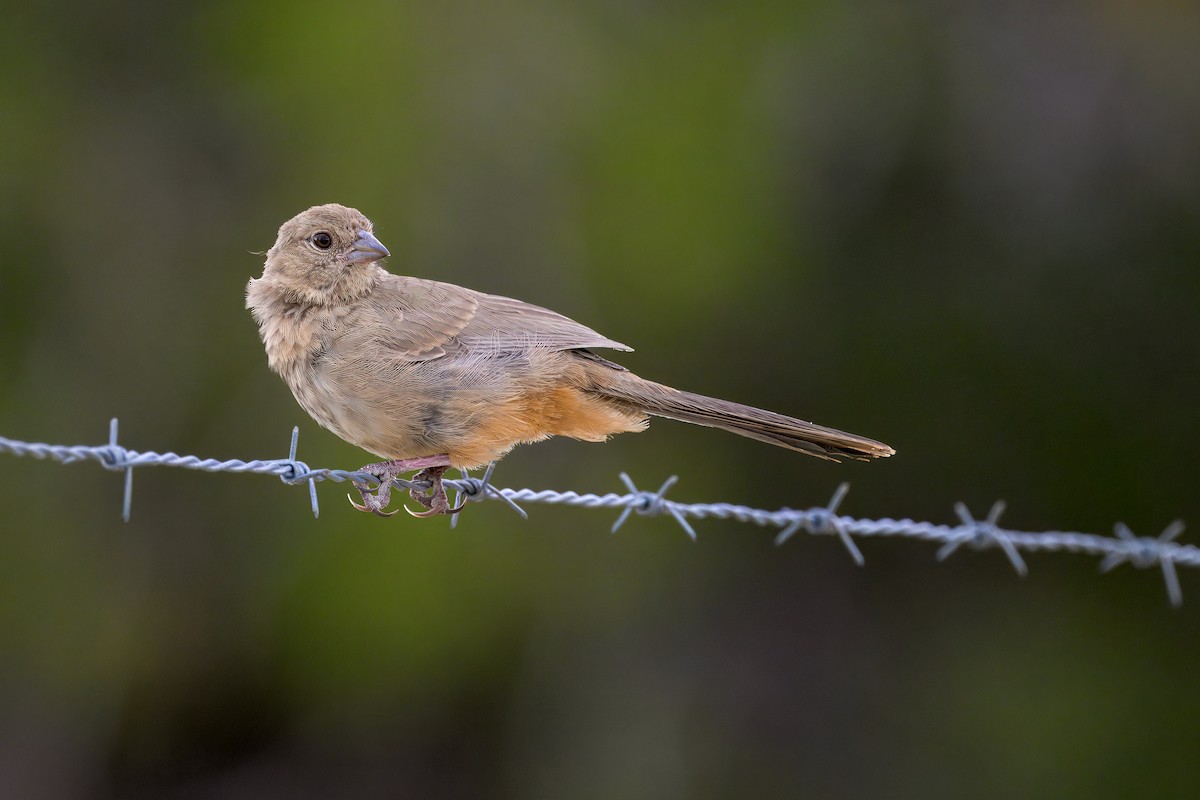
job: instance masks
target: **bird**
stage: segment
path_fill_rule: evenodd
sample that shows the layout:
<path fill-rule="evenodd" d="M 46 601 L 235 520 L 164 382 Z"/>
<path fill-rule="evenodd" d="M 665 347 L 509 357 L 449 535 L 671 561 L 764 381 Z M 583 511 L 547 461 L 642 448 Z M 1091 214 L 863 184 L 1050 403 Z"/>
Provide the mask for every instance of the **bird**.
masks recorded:
<path fill-rule="evenodd" d="M 356 209 L 335 203 L 311 207 L 284 223 L 266 256 L 262 275 L 246 284 L 246 305 L 256 321 L 270 367 L 287 384 L 300 406 L 319 424 L 345 440 L 384 459 L 359 470 L 378 479 L 378 489 L 365 482 L 355 482 L 363 502 L 349 501 L 359 510 L 387 517 L 393 479 L 416 470 L 409 494 L 426 509 L 411 514 L 422 517 L 459 512 L 448 503 L 441 479 L 448 467 L 469 470 L 497 461 L 515 446 L 559 436 L 600 443 L 616 433 L 643 431 L 654 416 L 720 429 L 818 458 L 867 460 L 894 455 L 894 449 L 882 442 L 754 407 L 672 388 L 640 377 L 596 350 L 631 351 L 629 347 L 554 311 L 522 301 L 433 280 L 388 272 L 381 262 L 391 253 L 375 235 L 373 223 Z"/>

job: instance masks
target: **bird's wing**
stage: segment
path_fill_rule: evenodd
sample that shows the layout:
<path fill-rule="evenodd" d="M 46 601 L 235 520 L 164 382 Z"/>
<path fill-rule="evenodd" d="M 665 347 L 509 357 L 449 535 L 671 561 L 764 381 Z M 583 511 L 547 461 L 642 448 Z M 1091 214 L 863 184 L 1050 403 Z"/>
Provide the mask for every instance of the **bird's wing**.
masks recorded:
<path fill-rule="evenodd" d="M 467 352 L 474 354 L 509 353 L 534 349 L 565 350 L 597 347 L 628 351 L 632 349 L 560 314 L 519 300 L 483 293 L 446 283 L 402 276 L 389 276 L 371 292 L 371 304 L 387 332 L 379 342 L 399 357 L 414 361 L 432 360 L 450 353 Z"/>
<path fill-rule="evenodd" d="M 473 349 L 481 349 L 489 344 L 503 348 L 533 348 L 555 350 L 565 350 L 595 347 L 628 351 L 632 349 L 558 313 L 526 302 L 496 295 L 478 294 L 479 306 L 475 316 L 459 338 Z"/>

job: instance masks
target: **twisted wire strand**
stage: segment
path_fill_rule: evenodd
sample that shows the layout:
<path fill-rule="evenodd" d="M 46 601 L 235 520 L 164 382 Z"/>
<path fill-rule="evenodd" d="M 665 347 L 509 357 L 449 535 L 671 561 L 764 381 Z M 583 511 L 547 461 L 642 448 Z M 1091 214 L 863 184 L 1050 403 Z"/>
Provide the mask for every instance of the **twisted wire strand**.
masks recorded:
<path fill-rule="evenodd" d="M 541 503 L 621 511 L 611 530 L 615 533 L 633 513 L 645 516 L 670 515 L 691 539 L 697 534 L 688 520 L 727 519 L 779 530 L 774 542 L 780 546 L 797 533 L 836 536 L 858 565 L 866 562 L 854 538 L 897 537 L 940 543 L 937 560 L 944 560 L 962 547 L 1000 550 L 1020 576 L 1028 573 L 1021 552 L 1067 552 L 1100 558 L 1102 573 L 1126 563 L 1140 569 L 1159 568 L 1170 602 L 1178 607 L 1183 599 L 1176 567 L 1200 567 L 1200 547 L 1174 541 L 1185 530 L 1182 522 L 1174 521 L 1156 537 L 1137 536 L 1121 522 L 1114 526 L 1114 536 L 1068 531 L 1027 532 L 1000 528 L 999 521 L 1005 505 L 998 501 L 983 519 L 975 518 L 962 502 L 955 505 L 958 524 L 931 523 L 904 518 L 862 519 L 837 513 L 850 485 L 843 482 L 826 505 L 804 509 L 784 507 L 773 511 L 728 503 L 685 503 L 666 499 L 665 494 L 677 480 L 673 475 L 655 491 L 640 490 L 626 473 L 619 475 L 628 492 L 599 494 L 566 491 L 498 488 L 491 484 L 492 464 L 481 478 L 444 479 L 443 484 L 466 501 L 499 500 L 527 518 L 519 503 Z M 378 477 L 359 471 L 311 467 L 296 458 L 299 428 L 293 429 L 288 458 L 245 461 L 132 450 L 117 443 L 118 421 L 111 420 L 109 443 L 95 446 L 34 443 L 0 437 L 0 452 L 69 464 L 93 460 L 106 469 L 124 472 L 123 519 L 130 520 L 133 468 L 163 466 L 213 472 L 254 473 L 278 476 L 285 484 L 308 484 L 313 516 L 320 515 L 315 484 L 322 481 L 351 481 L 371 487 L 379 485 Z M 396 478 L 395 484 L 407 488 L 427 489 L 427 483 Z"/>

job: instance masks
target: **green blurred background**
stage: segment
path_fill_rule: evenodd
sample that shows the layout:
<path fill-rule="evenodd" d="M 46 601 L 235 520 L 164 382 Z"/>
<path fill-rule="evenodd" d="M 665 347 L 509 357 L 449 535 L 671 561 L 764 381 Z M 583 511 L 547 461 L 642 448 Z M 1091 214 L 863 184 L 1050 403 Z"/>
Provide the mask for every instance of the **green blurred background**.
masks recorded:
<path fill-rule="evenodd" d="M 312 424 L 268 367 L 242 294 L 281 222 L 311 204 L 336 201 L 361 208 L 393 253 L 388 268 L 546 304 L 639 349 L 621 360 L 645 376 L 878 437 L 900 451 L 886 463 L 831 465 L 728 435 L 663 421 L 603 446 L 561 440 L 518 450 L 500 465 L 499 485 L 619 492 L 621 469 L 650 489 L 677 472 L 675 499 L 808 507 L 851 480 L 846 513 L 951 521 L 957 499 L 979 513 L 1004 497 L 1009 527 L 1109 532 L 1117 519 L 1150 536 L 1178 516 L 1199 523 L 1200 380 L 1200 11 L 1191 3 L 1100 2 L 1070 13 L 1040 5 L 642 2 L 346 3 L 260 1 L 9 3 L 0 46 L 0 435 L 34 441 L 101 444 L 115 415 L 128 447 L 241 459 L 284 457 L 293 424 L 309 465 L 356 468 L 369 457 Z M 861 570 L 833 539 L 801 537 L 776 550 L 770 531 L 709 520 L 693 545 L 669 519 L 634 518 L 614 538 L 611 513 L 530 505 L 527 523 L 499 504 L 472 506 L 458 525 L 356 514 L 337 485 L 321 484 L 322 518 L 311 518 L 306 491 L 269 478 L 144 469 L 136 477 L 132 523 L 121 524 L 118 474 L 0 456 L 0 796 L 125 798 L 470 797 L 559 798 L 1194 796 L 1200 740 L 1200 582 L 1184 571 L 1185 607 L 1170 610 L 1157 571 L 1097 575 L 1094 558 L 1035 554 L 1022 581 L 998 552 L 965 551 L 939 565 L 929 543 L 866 540 Z"/>

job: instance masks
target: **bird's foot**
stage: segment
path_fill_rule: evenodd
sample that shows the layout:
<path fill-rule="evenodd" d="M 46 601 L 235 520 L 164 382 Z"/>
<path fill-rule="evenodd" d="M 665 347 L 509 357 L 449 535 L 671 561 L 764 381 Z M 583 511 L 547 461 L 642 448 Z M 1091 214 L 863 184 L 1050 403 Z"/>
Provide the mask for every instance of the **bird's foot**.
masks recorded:
<path fill-rule="evenodd" d="M 442 506 L 438 511 L 424 512 L 416 516 L 430 516 L 434 513 L 445 513 L 448 507 L 444 490 L 441 486 L 441 476 L 450 464 L 448 455 L 443 454 L 412 459 L 394 460 L 366 465 L 359 470 L 380 479 L 378 487 L 373 493 L 367 482 L 353 481 L 363 500 L 361 505 L 348 496 L 351 503 L 358 510 L 386 517 L 394 515 L 399 510 L 385 511 L 390 502 L 393 480 L 401 474 L 415 470 L 421 470 L 414 480 L 430 480 L 432 485 L 428 493 L 417 494 L 417 489 L 409 490 L 416 499 L 431 510 L 437 503 L 437 494 L 440 493 Z M 436 476 L 425 474 L 435 472 Z"/>
<path fill-rule="evenodd" d="M 426 467 L 413 478 L 413 482 L 426 481 L 430 483 L 429 489 L 422 492 L 415 488 L 410 488 L 410 496 L 426 508 L 424 512 L 414 512 L 405 505 L 405 509 L 412 517 L 423 518 L 444 514 L 452 515 L 461 511 L 465 506 L 465 501 L 457 507 L 451 507 L 442 483 L 442 477 L 448 466 L 443 466 Z"/>

